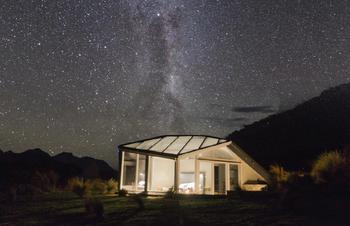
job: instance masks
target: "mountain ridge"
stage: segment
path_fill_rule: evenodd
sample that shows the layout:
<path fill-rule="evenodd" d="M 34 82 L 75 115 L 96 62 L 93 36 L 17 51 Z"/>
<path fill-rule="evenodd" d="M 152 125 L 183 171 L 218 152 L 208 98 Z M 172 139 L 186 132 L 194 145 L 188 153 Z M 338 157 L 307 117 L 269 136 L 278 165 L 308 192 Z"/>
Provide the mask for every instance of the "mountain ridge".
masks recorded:
<path fill-rule="evenodd" d="M 243 148 L 249 154 L 264 166 L 268 168 L 270 164 L 278 163 L 290 169 L 298 169 L 311 167 L 313 160 L 322 152 L 333 149 L 342 149 L 350 144 L 350 83 L 346 83 L 323 91 L 320 95 L 298 105 L 292 109 L 272 115 L 246 126 L 239 131 L 235 131 L 226 137 L 231 140 Z"/>
<path fill-rule="evenodd" d="M 92 179 L 99 178 L 103 179 L 116 178 L 118 173 L 104 161 L 88 157 L 78 157 L 66 152 L 51 156 L 46 152 L 38 148 L 35 149 L 30 149 L 20 153 L 15 153 L 11 151 L 0 151 L 0 184 L 13 183 L 29 183 L 31 178 L 35 172 L 39 172 L 46 173 L 52 171 L 58 174 L 62 182 L 66 181 L 68 178 L 76 176 L 88 179 Z"/>

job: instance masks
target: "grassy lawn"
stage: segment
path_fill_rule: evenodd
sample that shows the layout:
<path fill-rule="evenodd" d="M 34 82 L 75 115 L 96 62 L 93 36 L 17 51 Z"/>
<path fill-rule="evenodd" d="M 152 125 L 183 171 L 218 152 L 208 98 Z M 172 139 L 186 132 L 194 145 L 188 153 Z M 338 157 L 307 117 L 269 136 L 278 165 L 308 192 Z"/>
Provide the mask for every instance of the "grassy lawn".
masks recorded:
<path fill-rule="evenodd" d="M 104 208 L 104 219 L 96 220 L 94 216 L 85 212 L 84 205 L 84 200 L 71 193 L 54 193 L 40 196 L 31 201 L 25 200 L 20 200 L 15 204 L 8 204 L 0 203 L 0 225 L 112 225 L 312 225 L 311 221 L 302 216 L 293 215 L 279 208 L 278 200 L 274 199 L 254 200 L 250 199 L 246 200 L 237 197 L 229 200 L 223 197 L 219 198 L 197 197 L 181 197 L 175 200 L 171 199 L 165 199 L 161 197 L 143 197 L 144 209 L 140 209 L 138 204 L 133 198 L 129 197 L 105 196 L 96 196 L 103 202 Z"/>

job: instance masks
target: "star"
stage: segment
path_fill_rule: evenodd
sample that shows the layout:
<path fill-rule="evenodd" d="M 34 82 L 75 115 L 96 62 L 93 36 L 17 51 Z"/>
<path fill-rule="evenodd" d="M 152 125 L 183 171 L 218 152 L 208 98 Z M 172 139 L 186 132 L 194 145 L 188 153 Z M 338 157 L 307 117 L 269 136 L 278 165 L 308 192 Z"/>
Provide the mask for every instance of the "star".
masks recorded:
<path fill-rule="evenodd" d="M 229 0 L 217 1 L 174 0 L 76 1 L 63 0 L 58 2 L 41 1 L 19 4 L 14 1 L 6 0 L 2 3 L 0 45 L 0 126 L 1 140 L 0 149 L 19 152 L 35 146 L 53 154 L 66 151 L 82 156 L 90 156 L 103 159 L 115 167 L 117 144 L 164 134 L 206 134 L 224 137 L 235 130 L 275 113 L 289 109 L 306 100 L 318 95 L 325 89 L 350 81 L 349 70 L 350 48 L 348 44 L 350 33 L 350 20 L 349 7 L 345 2 L 335 1 L 330 4 L 320 4 L 310 1 L 285 2 Z M 241 109 L 240 113 L 233 109 Z"/>

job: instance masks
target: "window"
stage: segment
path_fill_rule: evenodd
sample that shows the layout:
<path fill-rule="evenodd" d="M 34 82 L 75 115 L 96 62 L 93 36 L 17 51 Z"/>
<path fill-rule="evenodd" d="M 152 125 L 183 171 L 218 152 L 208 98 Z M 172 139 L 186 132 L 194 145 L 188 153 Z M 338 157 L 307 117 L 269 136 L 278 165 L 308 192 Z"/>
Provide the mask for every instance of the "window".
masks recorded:
<path fill-rule="evenodd" d="M 199 188 L 199 192 L 203 194 L 211 194 L 212 192 L 212 163 L 207 161 L 201 161 L 199 162 L 200 174 L 200 178 L 199 182 L 200 182 Z"/>
<path fill-rule="evenodd" d="M 137 183 L 137 190 L 139 190 L 143 191 L 145 188 L 145 183 L 146 165 L 146 156 L 144 155 L 139 154 L 138 165 Z"/>
<path fill-rule="evenodd" d="M 239 188 L 238 179 L 238 165 L 234 164 L 230 164 L 229 167 L 230 184 L 229 189 L 232 190 L 237 190 L 238 186 Z"/>
<path fill-rule="evenodd" d="M 136 167 L 137 159 L 137 154 L 133 153 L 124 152 L 124 161 L 123 166 L 124 164 L 123 171 L 123 186 L 127 186 L 130 188 L 134 188 L 135 186 Z"/>
<path fill-rule="evenodd" d="M 186 193 L 191 193 L 195 192 L 195 160 L 193 159 L 180 159 L 179 162 L 179 186 L 178 188 L 179 192 Z"/>
<path fill-rule="evenodd" d="M 175 169 L 175 162 L 174 160 L 156 157 L 150 157 L 150 186 L 149 186 L 151 191 L 162 192 L 166 192 L 170 189 L 174 187 Z"/>
<path fill-rule="evenodd" d="M 214 192 L 218 194 L 224 194 L 226 191 L 226 179 L 225 172 L 226 164 L 220 163 L 214 163 Z"/>

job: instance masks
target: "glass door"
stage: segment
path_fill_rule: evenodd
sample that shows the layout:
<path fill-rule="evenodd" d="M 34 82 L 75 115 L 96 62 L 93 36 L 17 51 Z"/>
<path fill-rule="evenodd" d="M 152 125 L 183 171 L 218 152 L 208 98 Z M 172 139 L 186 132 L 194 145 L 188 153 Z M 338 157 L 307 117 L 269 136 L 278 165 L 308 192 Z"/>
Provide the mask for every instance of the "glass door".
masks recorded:
<path fill-rule="evenodd" d="M 215 163 L 214 166 L 214 192 L 217 194 L 225 194 L 226 183 L 225 182 L 225 164 L 223 163 Z"/>
<path fill-rule="evenodd" d="M 229 190 L 233 191 L 238 189 L 237 188 L 239 187 L 238 180 L 238 165 L 234 164 L 230 164 L 229 167 Z"/>

